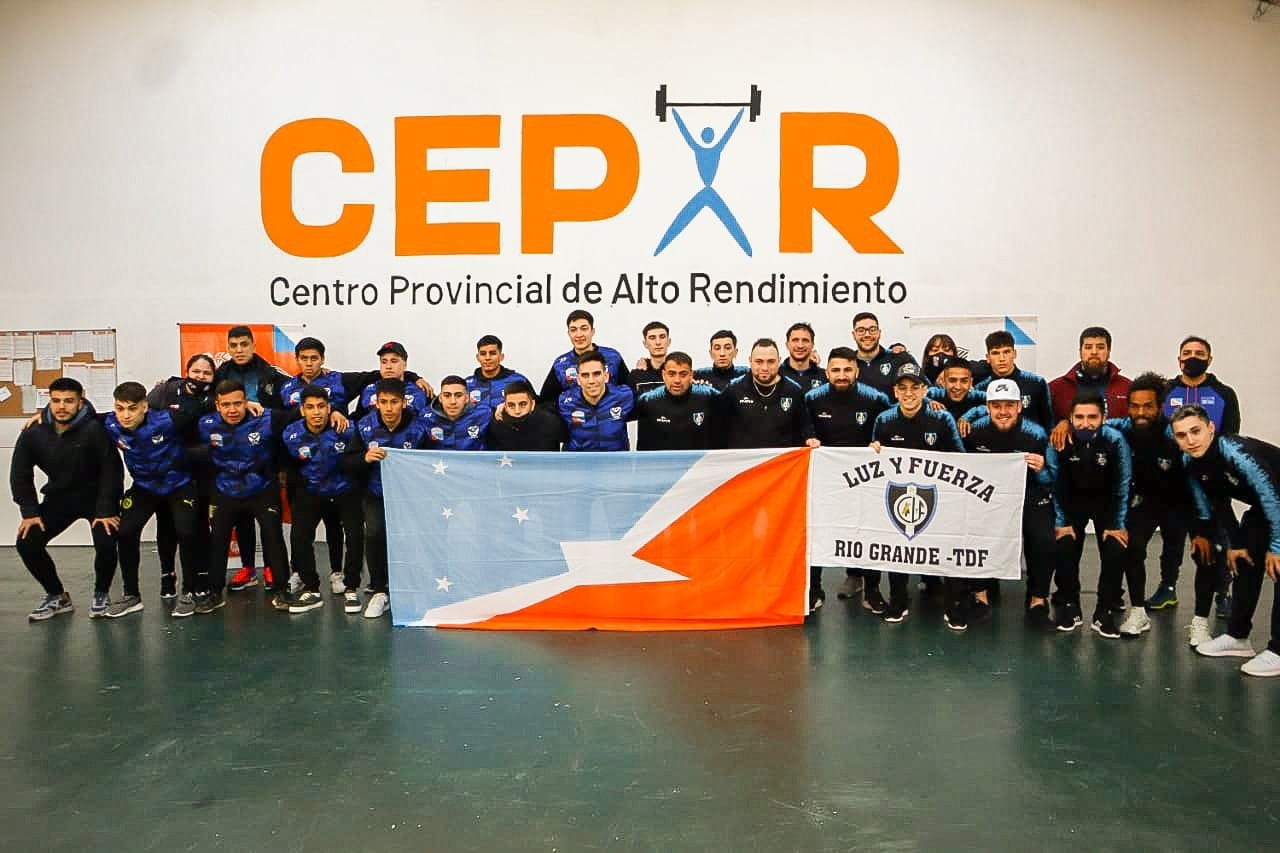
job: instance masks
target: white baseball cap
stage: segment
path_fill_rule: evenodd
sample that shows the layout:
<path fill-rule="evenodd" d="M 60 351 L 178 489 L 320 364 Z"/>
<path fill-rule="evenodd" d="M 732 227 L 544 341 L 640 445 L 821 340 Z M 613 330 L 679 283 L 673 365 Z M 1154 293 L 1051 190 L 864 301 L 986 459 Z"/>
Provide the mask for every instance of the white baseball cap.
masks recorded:
<path fill-rule="evenodd" d="M 1021 402 L 1022 396 L 1019 386 L 1013 381 L 1009 379 L 997 379 L 989 384 L 986 390 L 986 398 L 987 402 L 998 401 L 1008 401 Z"/>

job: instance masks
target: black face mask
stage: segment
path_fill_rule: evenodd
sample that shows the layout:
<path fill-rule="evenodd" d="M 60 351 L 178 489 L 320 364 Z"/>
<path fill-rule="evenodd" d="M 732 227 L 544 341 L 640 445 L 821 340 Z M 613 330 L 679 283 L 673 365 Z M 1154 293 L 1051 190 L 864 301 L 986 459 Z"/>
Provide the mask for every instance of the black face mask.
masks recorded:
<path fill-rule="evenodd" d="M 1184 360 L 1182 368 L 1183 374 L 1190 378 L 1198 378 L 1206 373 L 1209 363 L 1206 359 L 1192 357 Z"/>
<path fill-rule="evenodd" d="M 1081 445 L 1087 445 L 1093 440 L 1097 433 L 1095 429 L 1073 428 L 1072 431 L 1073 438 L 1075 443 Z"/>
<path fill-rule="evenodd" d="M 937 353 L 929 357 L 930 366 L 936 369 L 941 369 L 951 357 L 944 353 Z"/>
<path fill-rule="evenodd" d="M 201 397 L 205 396 L 211 391 L 212 383 L 200 382 L 190 379 L 186 379 L 185 382 L 187 389 L 192 396 Z"/>

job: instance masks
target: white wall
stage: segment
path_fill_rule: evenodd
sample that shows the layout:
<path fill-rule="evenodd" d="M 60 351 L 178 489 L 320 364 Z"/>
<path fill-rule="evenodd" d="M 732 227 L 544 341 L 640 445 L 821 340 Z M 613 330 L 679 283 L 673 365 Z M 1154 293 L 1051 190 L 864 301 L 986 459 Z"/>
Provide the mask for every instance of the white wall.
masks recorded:
<path fill-rule="evenodd" d="M 332 366 L 372 366 L 377 343 L 392 337 L 408 344 L 412 366 L 433 378 L 470 369 L 475 337 L 493 331 L 507 340 L 508 364 L 539 378 L 564 344 L 562 319 L 569 306 L 279 308 L 269 302 L 270 279 L 373 281 L 385 291 L 393 273 L 416 279 L 581 274 L 611 283 L 626 270 L 686 281 L 692 270 L 757 281 L 779 271 L 792 277 L 902 280 L 910 296 L 900 305 L 877 305 L 888 339 L 906 337 L 906 314 L 1038 313 L 1040 368 L 1053 375 L 1073 363 L 1079 328 L 1102 322 L 1116 335 L 1114 358 L 1130 376 L 1150 367 L 1173 372 L 1177 340 L 1194 330 L 1217 344 L 1216 370 L 1241 391 L 1246 430 L 1276 442 L 1280 405 L 1266 393 L 1279 257 L 1275 199 L 1280 197 L 1280 118 L 1273 92 L 1280 75 L 1280 27 L 1251 20 L 1254 0 L 1024 3 L 1020 0 L 918 3 L 829 0 L 790 4 L 728 0 L 697 3 L 471 2 L 215 2 L 0 3 L 0 233 L 4 237 L 3 328 L 118 327 L 120 377 L 152 381 L 177 367 L 176 321 L 301 322 L 328 343 Z M 812 255 L 777 253 L 779 112 L 865 112 L 891 129 L 902 155 L 898 194 L 875 220 L 903 249 L 902 255 L 859 255 L 819 221 Z M 626 124 L 641 150 L 640 186 L 626 211 L 603 223 L 558 225 L 554 255 L 521 256 L 518 222 L 520 117 L 526 113 L 607 113 Z M 432 208 L 432 216 L 501 221 L 504 253 L 495 257 L 394 257 L 394 120 L 398 115 L 501 114 L 501 149 L 431 154 L 431 165 L 491 168 L 492 202 Z M 264 142 L 282 124 L 312 116 L 338 117 L 361 128 L 375 151 L 375 173 L 342 175 L 321 155 L 298 161 L 296 203 L 304 220 L 330 221 L 343 201 L 376 203 L 373 232 L 358 250 L 340 258 L 306 259 L 285 255 L 266 238 L 259 213 L 259 163 Z M 653 89 L 665 81 L 676 99 L 734 99 L 755 82 L 764 90 L 761 121 L 738 128 L 715 183 L 753 241 L 754 258 L 743 255 L 706 212 L 657 259 L 653 247 L 677 210 L 700 184 L 674 125 L 653 119 Z M 819 349 L 847 342 L 852 305 L 706 307 L 683 302 L 674 306 L 594 306 L 600 340 L 638 358 L 640 325 L 655 317 L 671 324 L 676 346 L 702 356 L 709 332 L 727 325 L 749 340 L 805 318 L 817 327 Z M 836 185 L 860 180 L 860 156 L 846 149 L 820 152 L 818 176 Z M 601 176 L 598 156 L 564 152 L 565 181 L 589 185 Z M 16 510 L 5 505 L 0 530 L 16 526 Z M 11 446 L 15 426 L 1 423 L 0 445 Z"/>

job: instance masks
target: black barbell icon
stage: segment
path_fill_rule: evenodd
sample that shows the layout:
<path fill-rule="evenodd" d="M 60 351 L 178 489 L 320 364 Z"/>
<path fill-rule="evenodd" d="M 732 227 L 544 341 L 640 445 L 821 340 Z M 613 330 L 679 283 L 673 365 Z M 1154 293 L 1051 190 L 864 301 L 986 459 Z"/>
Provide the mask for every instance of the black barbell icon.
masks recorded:
<path fill-rule="evenodd" d="M 680 102 L 668 101 L 667 84 L 661 84 L 656 91 L 655 102 L 655 112 L 660 122 L 665 122 L 667 118 L 667 112 L 669 108 L 682 106 L 687 107 L 740 107 L 749 109 L 749 121 L 754 122 L 760 114 L 762 93 L 757 84 L 751 84 L 749 100 L 744 102 Z"/>

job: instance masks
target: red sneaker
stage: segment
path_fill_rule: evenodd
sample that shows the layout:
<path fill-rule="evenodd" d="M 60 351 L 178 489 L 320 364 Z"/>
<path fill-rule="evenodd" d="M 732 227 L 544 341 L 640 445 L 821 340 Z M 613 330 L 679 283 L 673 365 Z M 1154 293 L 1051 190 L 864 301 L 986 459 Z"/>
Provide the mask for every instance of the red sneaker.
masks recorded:
<path fill-rule="evenodd" d="M 252 567 L 243 567 L 232 578 L 228 586 L 231 591 L 241 591 L 256 586 L 258 582 L 256 575 L 256 570 Z"/>
<path fill-rule="evenodd" d="M 272 570 L 269 566 L 264 566 L 263 571 L 264 589 L 269 590 L 275 590 L 275 585 Z"/>

